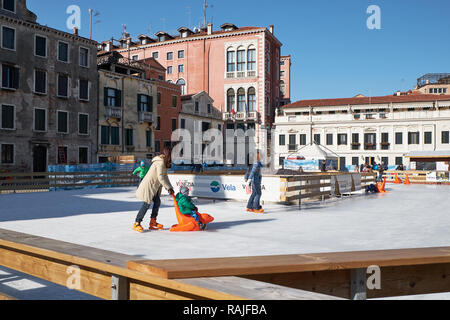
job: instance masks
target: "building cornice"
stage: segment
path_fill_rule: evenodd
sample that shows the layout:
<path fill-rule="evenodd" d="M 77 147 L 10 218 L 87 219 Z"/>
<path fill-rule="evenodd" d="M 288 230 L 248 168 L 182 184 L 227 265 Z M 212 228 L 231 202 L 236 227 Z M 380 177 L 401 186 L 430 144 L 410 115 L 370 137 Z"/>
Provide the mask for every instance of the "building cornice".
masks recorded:
<path fill-rule="evenodd" d="M 19 25 L 40 31 L 51 33 L 55 34 L 64 38 L 68 38 L 86 44 L 86 45 L 97 46 L 98 43 L 94 40 L 91 40 L 77 35 L 62 31 L 46 26 L 41 25 L 36 23 L 29 22 L 24 20 L 21 20 L 4 15 L 0 15 L 0 20 Z"/>

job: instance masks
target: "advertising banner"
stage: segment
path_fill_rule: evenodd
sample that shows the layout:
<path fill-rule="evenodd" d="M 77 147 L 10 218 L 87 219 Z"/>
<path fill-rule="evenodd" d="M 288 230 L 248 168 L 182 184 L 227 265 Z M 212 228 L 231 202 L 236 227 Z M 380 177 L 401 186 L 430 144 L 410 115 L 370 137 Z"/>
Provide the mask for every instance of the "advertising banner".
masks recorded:
<path fill-rule="evenodd" d="M 202 197 L 207 198 L 246 201 L 249 199 L 249 190 L 244 180 L 243 176 L 211 176 L 189 175 L 179 175 L 173 174 L 168 176 L 175 189 L 175 193 L 179 191 L 181 185 L 187 186 L 190 190 L 190 195 L 194 197 Z M 262 201 L 275 202 L 280 202 L 281 195 L 280 188 L 280 177 L 263 177 L 262 184 Z"/>

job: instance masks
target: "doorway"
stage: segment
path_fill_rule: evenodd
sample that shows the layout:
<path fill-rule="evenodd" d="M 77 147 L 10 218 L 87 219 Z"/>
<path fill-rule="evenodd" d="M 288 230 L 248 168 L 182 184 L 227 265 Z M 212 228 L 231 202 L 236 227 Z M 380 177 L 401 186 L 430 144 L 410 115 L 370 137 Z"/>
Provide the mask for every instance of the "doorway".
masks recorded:
<path fill-rule="evenodd" d="M 47 172 L 47 147 L 38 145 L 33 147 L 33 172 Z"/>

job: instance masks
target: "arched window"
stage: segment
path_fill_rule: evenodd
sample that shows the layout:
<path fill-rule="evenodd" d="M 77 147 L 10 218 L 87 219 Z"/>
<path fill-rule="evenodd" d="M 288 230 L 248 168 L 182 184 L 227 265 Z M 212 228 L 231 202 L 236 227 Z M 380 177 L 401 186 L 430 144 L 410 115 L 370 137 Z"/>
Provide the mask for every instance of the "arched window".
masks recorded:
<path fill-rule="evenodd" d="M 227 92 L 227 111 L 228 113 L 232 113 L 235 108 L 235 92 L 233 89 L 229 89 Z"/>
<path fill-rule="evenodd" d="M 238 91 L 238 99 L 237 112 L 244 112 L 245 110 L 245 101 L 246 103 L 245 94 L 245 90 L 242 88 L 241 87 Z"/>
<path fill-rule="evenodd" d="M 176 84 L 181 86 L 181 94 L 184 95 L 186 94 L 186 83 L 184 79 L 179 79 Z"/>
<path fill-rule="evenodd" d="M 285 83 L 282 79 L 280 82 L 280 89 L 282 96 L 284 96 L 286 91 L 285 84 Z"/>
<path fill-rule="evenodd" d="M 256 50 L 253 45 L 248 48 L 247 55 L 247 70 L 250 71 L 256 71 Z"/>
<path fill-rule="evenodd" d="M 256 92 L 255 88 L 252 87 L 248 89 L 248 112 L 252 112 L 256 110 Z"/>
<path fill-rule="evenodd" d="M 236 68 L 235 64 L 236 62 L 235 56 L 235 52 L 233 48 L 229 48 L 227 51 L 227 72 L 235 72 Z"/>
<path fill-rule="evenodd" d="M 237 52 L 237 71 L 245 71 L 245 49 L 242 47 L 240 47 Z"/>

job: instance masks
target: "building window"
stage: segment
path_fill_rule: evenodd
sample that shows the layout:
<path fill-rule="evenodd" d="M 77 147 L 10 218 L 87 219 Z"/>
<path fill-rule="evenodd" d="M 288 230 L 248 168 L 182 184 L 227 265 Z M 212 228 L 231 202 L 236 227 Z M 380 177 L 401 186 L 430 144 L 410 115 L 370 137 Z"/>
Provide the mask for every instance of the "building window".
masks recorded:
<path fill-rule="evenodd" d="M 247 52 L 247 70 L 250 71 L 256 71 L 256 49 L 249 49 Z"/>
<path fill-rule="evenodd" d="M 157 120 L 156 130 L 159 131 L 161 130 L 161 117 L 159 116 L 158 115 Z"/>
<path fill-rule="evenodd" d="M 57 75 L 58 81 L 58 86 L 57 93 L 58 97 L 62 97 L 67 98 L 69 93 L 69 78 L 67 75 L 59 74 Z"/>
<path fill-rule="evenodd" d="M 112 127 L 110 128 L 111 136 L 111 145 L 120 145 L 120 128 L 118 127 Z"/>
<path fill-rule="evenodd" d="M 179 50 L 178 53 L 178 59 L 183 59 L 184 57 L 184 52 L 185 54 L 184 50 Z"/>
<path fill-rule="evenodd" d="M 212 108 L 211 104 L 207 104 L 207 113 L 210 114 L 212 113 Z"/>
<path fill-rule="evenodd" d="M 2 105 L 1 108 L 1 115 L 0 113 L 1 119 L 1 129 L 14 130 L 15 128 L 15 121 L 14 106 L 6 105 Z"/>
<path fill-rule="evenodd" d="M 197 101 L 196 100 L 194 104 L 195 106 L 195 112 L 198 113 L 199 113 L 199 102 Z"/>
<path fill-rule="evenodd" d="M 395 144 L 398 145 L 402 145 L 403 143 L 403 134 L 402 132 L 399 132 L 395 133 Z"/>
<path fill-rule="evenodd" d="M 69 62 L 69 46 L 67 43 L 59 41 L 58 44 L 58 60 L 62 62 Z"/>
<path fill-rule="evenodd" d="M 347 134 L 338 134 L 338 145 L 346 145 L 348 144 L 347 139 Z"/>
<path fill-rule="evenodd" d="M 326 144 L 329 145 L 333 145 L 333 134 L 327 134 L 326 137 Z"/>
<path fill-rule="evenodd" d="M 3 0 L 3 4 L 2 8 L 5 10 L 13 12 L 17 11 L 15 9 L 15 0 Z"/>
<path fill-rule="evenodd" d="M 389 133 L 381 133 L 381 149 L 384 150 L 389 150 L 390 145 L 389 140 Z"/>
<path fill-rule="evenodd" d="M 157 104 L 160 105 L 161 103 L 161 94 L 159 91 L 157 94 Z"/>
<path fill-rule="evenodd" d="M 176 84 L 181 86 L 181 95 L 186 95 L 186 83 L 184 79 L 179 79 Z"/>
<path fill-rule="evenodd" d="M 285 139 L 285 135 L 279 135 L 279 146 L 285 146 L 285 141 L 286 143 Z"/>
<path fill-rule="evenodd" d="M 125 129 L 125 145 L 128 146 L 132 146 L 134 145 L 133 133 L 133 129 Z"/>
<path fill-rule="evenodd" d="M 168 66 L 167 69 L 167 74 L 173 74 L 173 67 L 172 66 Z"/>
<path fill-rule="evenodd" d="M 285 157 L 280 157 L 279 160 L 279 166 L 283 167 L 284 165 Z"/>
<path fill-rule="evenodd" d="M 151 96 L 140 94 L 138 94 L 138 112 L 153 112 L 153 99 Z"/>
<path fill-rule="evenodd" d="M 227 54 L 227 72 L 235 72 L 236 68 L 235 63 L 235 52 L 233 51 L 228 51 Z"/>
<path fill-rule="evenodd" d="M 7 89 L 18 89 L 19 85 L 19 69 L 10 65 L 2 64 L 2 88 Z"/>
<path fill-rule="evenodd" d="M 154 52 L 153 51 L 152 56 L 154 59 L 158 59 L 159 57 L 159 52 Z"/>
<path fill-rule="evenodd" d="M 280 91 L 282 96 L 285 96 L 286 90 L 286 86 L 284 81 L 282 79 L 280 82 Z"/>
<path fill-rule="evenodd" d="M 47 113 L 45 109 L 40 109 L 36 108 L 35 110 L 34 108 L 34 130 L 37 131 L 45 132 L 47 129 L 47 122 L 46 117 Z"/>
<path fill-rule="evenodd" d="M 319 134 L 314 134 L 314 142 L 318 145 L 322 144 L 321 143 L 321 135 Z"/>
<path fill-rule="evenodd" d="M 254 112 L 256 109 L 256 92 L 255 88 L 252 87 L 248 89 L 248 112 Z"/>
<path fill-rule="evenodd" d="M 245 50 L 238 50 L 237 53 L 237 70 L 238 72 L 243 71 L 245 71 Z"/>
<path fill-rule="evenodd" d="M 238 91 L 237 96 L 238 94 L 238 99 L 237 112 L 244 112 L 245 110 L 245 90 L 242 88 L 241 87 Z"/>
<path fill-rule="evenodd" d="M 104 106 L 111 107 L 121 107 L 121 91 L 116 89 L 110 88 L 106 88 L 105 86 L 104 91 Z"/>
<path fill-rule="evenodd" d="M 10 28 L 5 26 L 3 26 L 2 29 L 2 48 L 11 50 L 15 50 L 16 44 L 15 33 L 15 29 Z"/>
<path fill-rule="evenodd" d="M 78 119 L 78 133 L 81 135 L 87 135 L 89 134 L 88 127 L 88 115 L 86 114 L 79 114 Z"/>
<path fill-rule="evenodd" d="M 35 55 L 38 56 L 46 58 L 47 56 L 47 39 L 48 38 L 37 35 L 35 37 Z"/>
<path fill-rule="evenodd" d="M 289 147 L 288 145 L 289 151 L 296 151 L 297 149 L 296 139 L 296 135 L 289 135 Z"/>
<path fill-rule="evenodd" d="M 382 164 L 387 167 L 389 166 L 389 157 L 381 157 Z"/>
<path fill-rule="evenodd" d="M 80 66 L 85 67 L 89 67 L 89 49 L 81 47 L 80 46 L 79 57 L 79 62 Z"/>
<path fill-rule="evenodd" d="M 14 145 L 12 144 L 2 144 L 1 147 L 1 163 L 4 164 L 14 164 Z"/>
<path fill-rule="evenodd" d="M 449 144 L 450 142 L 449 135 L 450 137 L 450 131 L 443 131 L 442 134 L 442 144 Z"/>
<path fill-rule="evenodd" d="M 85 101 L 89 101 L 89 81 L 87 80 L 80 79 L 79 82 L 79 99 Z"/>
<path fill-rule="evenodd" d="M 418 132 L 408 132 L 408 144 L 411 145 L 418 145 L 420 142 L 420 133 Z"/>
<path fill-rule="evenodd" d="M 182 129 L 186 129 L 186 119 L 181 119 L 180 122 L 180 128 Z"/>
<path fill-rule="evenodd" d="M 235 92 L 233 89 L 229 89 L 227 92 L 227 111 L 228 113 L 232 113 L 235 109 Z"/>
<path fill-rule="evenodd" d="M 155 140 L 155 152 L 158 153 L 161 151 L 161 144 L 160 140 Z"/>
<path fill-rule="evenodd" d="M 432 144 L 432 132 L 425 132 L 424 135 L 424 144 Z"/>
<path fill-rule="evenodd" d="M 352 157 L 352 165 L 355 166 L 359 167 L 359 157 Z"/>
<path fill-rule="evenodd" d="M 57 132 L 67 134 L 68 132 L 68 112 L 62 111 L 57 111 Z"/>
<path fill-rule="evenodd" d="M 175 108 L 177 107 L 178 97 L 176 96 L 172 96 L 172 107 Z"/>
<path fill-rule="evenodd" d="M 108 126 L 101 126 L 101 134 L 100 132 L 101 138 L 101 144 L 104 145 L 109 145 L 110 143 L 110 127 Z"/>
<path fill-rule="evenodd" d="M 304 146 L 306 145 L 306 141 L 307 135 L 305 134 L 300 134 L 300 145 Z"/>
<path fill-rule="evenodd" d="M 173 52 L 168 52 L 167 55 L 167 60 L 173 60 Z"/>
<path fill-rule="evenodd" d="M 172 124 L 172 132 L 177 130 L 177 119 L 173 119 L 171 120 Z"/>
<path fill-rule="evenodd" d="M 35 93 L 42 94 L 46 94 L 47 92 L 47 71 L 35 70 L 35 82 L 34 89 Z"/>
<path fill-rule="evenodd" d="M 401 157 L 396 157 L 396 158 L 395 162 L 396 166 L 403 165 L 403 158 Z"/>
<path fill-rule="evenodd" d="M 138 61 L 139 59 L 139 55 L 133 55 L 132 58 L 133 61 Z"/>
<path fill-rule="evenodd" d="M 377 149 L 376 142 L 376 134 L 374 133 L 368 133 L 364 135 L 365 149 L 366 150 L 375 150 Z"/>
<path fill-rule="evenodd" d="M 184 73 L 184 65 L 178 65 L 178 72 L 180 73 Z"/>
<path fill-rule="evenodd" d="M 153 147 L 152 146 L 152 131 L 146 131 L 146 146 L 149 148 Z"/>
<path fill-rule="evenodd" d="M 86 147 L 79 147 L 79 164 L 88 164 L 88 148 Z"/>

